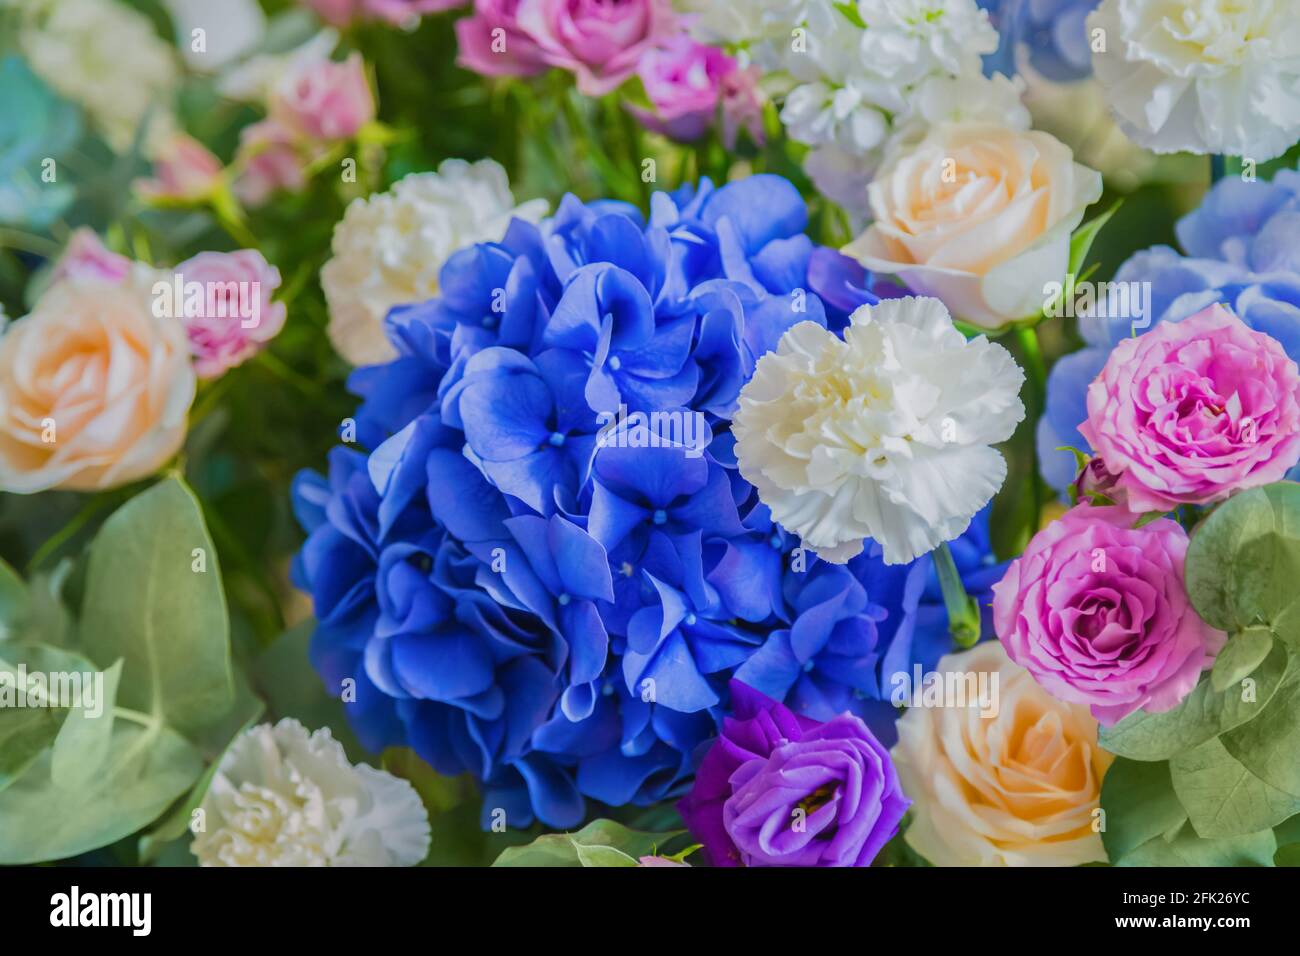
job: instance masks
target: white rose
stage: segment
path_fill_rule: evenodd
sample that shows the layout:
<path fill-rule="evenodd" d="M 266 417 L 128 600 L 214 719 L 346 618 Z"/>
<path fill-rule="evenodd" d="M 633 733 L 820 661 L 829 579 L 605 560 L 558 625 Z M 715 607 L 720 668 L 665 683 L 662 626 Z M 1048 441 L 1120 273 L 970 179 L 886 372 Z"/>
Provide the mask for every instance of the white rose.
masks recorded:
<path fill-rule="evenodd" d="M 255 726 L 234 741 L 222 759 L 203 804 L 203 826 L 190 847 L 203 866 L 412 866 L 427 855 L 431 835 L 427 814 L 417 793 L 407 781 L 363 764 L 353 766 L 327 728 L 309 734 L 300 722 L 285 718 L 278 723 Z"/>
<path fill-rule="evenodd" d="M 36 0 L 24 10 L 18 42 L 33 71 L 61 95 L 83 107 L 109 146 L 121 153 L 131 146 L 146 115 L 151 121 L 144 140 L 146 153 L 176 130 L 170 100 L 179 78 L 179 71 L 171 46 L 157 35 L 149 18 L 116 0 Z"/>
<path fill-rule="evenodd" d="M 1025 377 L 1005 348 L 981 337 L 968 341 L 956 330 L 943 304 L 936 299 L 907 297 L 857 309 L 842 339 L 812 322 L 801 322 L 783 334 L 776 350 L 761 357 L 751 380 L 743 387 L 732 425 L 739 470 L 755 486 L 774 519 L 824 559 L 841 564 L 862 551 L 865 537 L 881 543 L 885 563 L 903 564 L 960 535 L 1006 479 L 1006 461 L 991 445 L 1009 438 L 1025 413 L 1018 394 Z"/>
<path fill-rule="evenodd" d="M 985 717 L 980 707 L 910 707 L 897 724 L 899 739 L 891 753 L 905 794 L 912 800 L 912 821 L 904 837 L 911 847 L 935 866 L 1070 866 L 1107 860 L 1099 832 L 1094 829 L 1094 811 L 1099 807 L 1102 779 L 1113 758 L 1098 747 L 1096 721 L 1085 706 L 1064 703 L 1050 696 L 1027 671 L 1010 661 L 999 641 L 987 641 L 967 651 L 942 657 L 936 670 L 967 675 L 986 673 L 989 688 L 996 678 L 996 714 Z"/>
<path fill-rule="evenodd" d="M 1038 315 L 1047 296 L 1047 283 L 1062 281 L 1068 267 L 1070 239 L 1089 205 L 1101 197 L 1102 183 L 1099 173 L 1074 162 L 1071 151 L 1051 135 L 987 123 L 943 123 L 932 127 L 918 143 L 893 153 L 867 189 L 874 224 L 843 250 L 874 271 L 899 275 L 913 292 L 940 297 L 957 318 L 989 330 Z"/>
<path fill-rule="evenodd" d="M 393 306 L 424 301 L 438 295 L 440 269 L 452 252 L 475 243 L 501 240 L 513 216 L 534 222 L 546 213 L 547 203 L 538 199 L 516 207 L 503 168 L 491 159 L 470 163 L 460 160 L 446 160 L 436 172 L 407 175 L 388 192 L 352 201 L 333 233 L 331 258 L 321 270 L 321 280 L 330 310 L 328 333 L 338 353 L 355 365 L 379 364 L 397 355 L 383 330 L 383 318 Z"/>
<path fill-rule="evenodd" d="M 1300 11 L 1295 0 L 1107 0 L 1087 18 L 1089 32 L 1104 39 L 1104 51 L 1094 47 L 1093 67 L 1122 129 L 1138 144 L 1160 153 L 1184 151 L 1242 156 L 1263 162 L 1281 155 L 1300 138 Z"/>

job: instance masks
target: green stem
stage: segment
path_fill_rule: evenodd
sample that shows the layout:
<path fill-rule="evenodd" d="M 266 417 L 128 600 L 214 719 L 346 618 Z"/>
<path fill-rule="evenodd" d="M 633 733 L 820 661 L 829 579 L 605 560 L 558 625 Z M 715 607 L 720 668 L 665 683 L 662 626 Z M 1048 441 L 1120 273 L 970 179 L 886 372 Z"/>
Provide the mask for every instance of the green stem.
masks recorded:
<path fill-rule="evenodd" d="M 950 633 L 959 647 L 968 648 L 978 642 L 980 635 L 980 614 L 977 602 L 967 594 L 948 544 L 944 542 L 932 552 L 935 567 L 948 616 Z"/>
<path fill-rule="evenodd" d="M 1027 383 L 1027 388 L 1025 405 L 1027 422 L 1024 427 L 1028 427 L 1030 436 L 1027 446 L 1031 456 L 1030 487 L 1033 507 L 1030 536 L 1036 531 L 1044 502 L 1039 477 L 1039 467 L 1037 445 L 1035 438 L 1037 423 L 1045 410 L 1047 370 L 1035 326 L 1021 326 L 1015 331 L 1024 361 Z"/>

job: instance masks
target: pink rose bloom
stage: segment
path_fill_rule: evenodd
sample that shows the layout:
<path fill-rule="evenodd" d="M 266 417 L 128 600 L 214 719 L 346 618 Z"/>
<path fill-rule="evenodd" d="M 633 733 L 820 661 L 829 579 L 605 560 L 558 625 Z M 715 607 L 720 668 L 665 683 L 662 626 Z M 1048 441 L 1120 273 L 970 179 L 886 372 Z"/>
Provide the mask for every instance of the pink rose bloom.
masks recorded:
<path fill-rule="evenodd" d="M 519 26 L 516 15 L 521 0 L 475 0 L 473 15 L 456 21 L 455 26 L 459 46 L 458 65 L 485 76 L 519 75 L 532 75 L 543 71 L 548 67 L 537 44 Z"/>
<path fill-rule="evenodd" d="M 304 5 L 310 8 L 325 21 L 335 26 L 346 26 L 355 21 L 380 20 L 396 26 L 401 26 L 426 14 L 452 9 L 463 5 L 467 0 L 303 0 Z"/>
<path fill-rule="evenodd" d="M 241 171 L 233 186 L 236 196 L 245 206 L 256 207 L 265 203 L 274 192 L 281 190 L 297 192 L 306 186 L 306 170 L 292 131 L 276 120 L 268 119 L 247 126 L 240 132 L 240 144 L 236 162 Z"/>
<path fill-rule="evenodd" d="M 1228 309 L 1217 304 L 1178 323 L 1165 322 L 1141 336 L 1120 341 L 1087 393 L 1088 418 L 1079 430 L 1100 457 L 1134 512 L 1171 510 L 1181 504 L 1205 504 L 1222 500 L 1234 492 L 1279 481 L 1300 458 L 1300 372 L 1276 340 L 1245 325 Z"/>
<path fill-rule="evenodd" d="M 137 190 L 144 198 L 191 202 L 201 200 L 210 194 L 219 182 L 222 170 L 222 162 L 199 141 L 184 133 L 175 133 L 164 142 L 153 161 L 154 178 L 138 180 L 135 185 Z"/>
<path fill-rule="evenodd" d="M 745 129 L 754 143 L 761 146 L 765 140 L 763 113 L 765 100 L 758 86 L 760 71 L 753 66 L 743 69 L 737 67 L 723 77 L 720 92 L 722 100 L 723 130 L 723 141 L 728 149 L 733 149 L 739 129 Z"/>
<path fill-rule="evenodd" d="M 375 105 L 361 55 L 353 52 L 345 61 L 320 60 L 308 63 L 283 78 L 272 92 L 268 106 L 271 117 L 305 137 L 318 140 L 337 140 L 350 138 L 375 117 Z"/>
<path fill-rule="evenodd" d="M 132 263 L 130 259 L 112 252 L 106 248 L 93 230 L 83 227 L 73 232 L 53 271 L 51 283 L 67 278 L 90 278 L 112 283 L 124 281 L 131 271 Z"/>
<path fill-rule="evenodd" d="M 720 49 L 697 43 L 682 32 L 659 46 L 646 51 L 637 65 L 637 72 L 653 108 L 628 107 L 645 127 L 679 141 L 699 139 L 710 127 L 717 115 L 724 79 L 737 69 L 735 61 Z"/>
<path fill-rule="evenodd" d="M 279 271 L 254 249 L 233 252 L 203 252 L 179 264 L 174 271 L 180 278 L 186 297 L 180 301 L 185 307 L 181 315 L 187 334 L 196 372 L 200 378 L 213 378 L 242 363 L 280 331 L 286 319 L 286 308 L 283 303 L 272 302 L 272 297 L 281 280 Z M 198 282 L 203 292 L 201 306 L 195 315 L 189 299 L 189 287 Z"/>
<path fill-rule="evenodd" d="M 600 96 L 615 89 L 635 71 L 642 54 L 672 32 L 677 26 L 672 6 L 664 0 L 520 0 L 517 10 L 517 24 L 536 42 L 547 64 L 570 70 L 576 75 L 578 89 L 587 96 Z"/>
<path fill-rule="evenodd" d="M 1133 515 L 1121 507 L 1077 505 L 1037 534 L 993 590 L 994 629 L 1012 660 L 1026 668 L 1045 689 L 1060 701 L 1089 705 L 1096 720 L 1107 726 L 1141 708 L 1155 713 L 1173 708 L 1187 695 L 1223 645 L 1226 635 L 1203 622 L 1192 608 L 1183 586 L 1183 567 L 1189 539 L 1179 524 L 1163 517 L 1135 530 Z"/>

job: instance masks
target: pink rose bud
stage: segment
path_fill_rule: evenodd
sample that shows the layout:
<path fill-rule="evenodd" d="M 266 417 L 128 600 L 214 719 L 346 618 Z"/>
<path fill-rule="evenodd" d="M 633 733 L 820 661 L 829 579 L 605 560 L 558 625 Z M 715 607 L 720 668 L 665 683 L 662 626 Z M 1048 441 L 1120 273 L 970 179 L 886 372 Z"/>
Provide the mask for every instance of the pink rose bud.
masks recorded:
<path fill-rule="evenodd" d="M 1127 496 L 1117 483 L 1117 476 L 1109 472 L 1100 458 L 1094 457 L 1082 468 L 1074 483 L 1076 499 L 1082 502 L 1094 495 L 1103 496 L 1115 505 L 1126 505 Z"/>
<path fill-rule="evenodd" d="M 1124 508 L 1079 504 L 1033 537 L 1022 556 L 1011 564 L 1002 580 L 993 587 L 994 629 L 1011 659 L 1031 672 L 1040 685 L 1060 701 L 1089 705 L 1096 720 L 1107 726 L 1140 709 L 1158 713 L 1173 708 L 1194 688 L 1203 669 L 1209 668 L 1227 636 L 1203 622 L 1192 607 L 1182 584 L 1188 537 L 1180 525 L 1164 517 L 1134 529 L 1135 517 Z"/>
<path fill-rule="evenodd" d="M 153 178 L 138 180 L 135 185 L 138 192 L 146 199 L 159 199 L 189 202 L 199 201 L 210 195 L 219 182 L 222 170 L 222 163 L 199 141 L 183 133 L 177 133 L 168 138 L 153 159 Z"/>
<path fill-rule="evenodd" d="M 683 32 L 643 54 L 637 66 L 637 72 L 653 109 L 629 107 L 644 126 L 676 140 L 685 142 L 699 138 L 711 127 L 718 112 L 723 81 L 737 69 L 734 60 L 719 49 L 697 43 Z"/>
<path fill-rule="evenodd" d="M 455 21 L 459 50 L 457 63 L 463 67 L 485 76 L 532 75 L 543 71 L 548 67 L 537 44 L 518 26 L 517 15 L 520 0 L 475 0 L 472 15 Z"/>
<path fill-rule="evenodd" d="M 1120 341 L 1087 393 L 1088 419 L 1079 428 L 1127 498 L 1128 508 L 1134 512 L 1169 511 L 1181 504 L 1201 505 L 1223 500 L 1234 492 L 1279 481 L 1300 459 L 1300 371 L 1276 340 L 1247 326 L 1229 310 L 1217 304 L 1182 321 L 1164 322 L 1145 334 Z"/>
<path fill-rule="evenodd" d="M 196 372 L 200 378 L 213 378 L 240 364 L 255 353 L 282 329 L 286 316 L 285 304 L 273 302 L 271 298 L 281 282 L 280 272 L 255 250 L 242 250 L 230 253 L 203 252 L 175 267 L 170 290 L 172 313 L 184 321 Z"/>
<path fill-rule="evenodd" d="M 375 117 L 375 104 L 360 54 L 354 52 L 343 62 L 323 60 L 308 63 L 287 75 L 270 94 L 269 115 L 306 138 L 320 140 L 337 140 L 350 138 Z"/>
<path fill-rule="evenodd" d="M 235 163 L 241 169 L 233 187 L 237 197 L 245 206 L 256 207 L 264 204 L 274 192 L 281 190 L 297 192 L 306 186 L 306 170 L 292 131 L 272 118 L 245 127 L 240 133 L 240 144 Z"/>
<path fill-rule="evenodd" d="M 93 230 L 82 227 L 73 232 L 52 273 L 51 284 L 66 278 L 86 278 L 115 283 L 123 282 L 131 272 L 132 264 L 130 259 L 112 252 L 105 247 Z"/>
<path fill-rule="evenodd" d="M 537 44 L 546 63 L 569 70 L 576 75 L 578 89 L 587 96 L 600 96 L 612 91 L 633 74 L 643 53 L 677 30 L 676 16 L 667 0 L 520 0 L 516 11 L 519 27 Z"/>

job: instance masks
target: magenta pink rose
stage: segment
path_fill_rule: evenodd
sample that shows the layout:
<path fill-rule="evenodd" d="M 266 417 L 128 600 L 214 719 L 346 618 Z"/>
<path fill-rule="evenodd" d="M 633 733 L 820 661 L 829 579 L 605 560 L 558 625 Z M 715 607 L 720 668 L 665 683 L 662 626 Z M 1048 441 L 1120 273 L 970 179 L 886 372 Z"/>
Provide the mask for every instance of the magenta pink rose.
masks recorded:
<path fill-rule="evenodd" d="M 135 188 L 144 198 L 192 202 L 201 200 L 210 195 L 219 183 L 223 167 L 219 159 L 200 142 L 187 134 L 177 133 L 167 139 L 153 158 L 153 178 L 136 181 Z"/>
<path fill-rule="evenodd" d="M 578 89 L 587 96 L 599 96 L 612 91 L 634 73 L 642 55 L 676 29 L 675 14 L 667 0 L 520 0 L 517 9 L 517 24 L 537 45 L 545 63 L 572 71 L 576 76 Z"/>
<path fill-rule="evenodd" d="M 454 23 L 460 49 L 457 60 L 461 66 L 485 76 L 519 75 L 531 75 L 544 71 L 548 65 L 538 45 L 518 26 L 517 15 L 520 0 L 475 0 L 473 14 Z"/>
<path fill-rule="evenodd" d="M 1120 341 L 1087 393 L 1088 420 L 1079 427 L 1134 511 L 1169 511 L 1181 504 L 1206 504 L 1227 498 L 1233 492 L 1278 481 L 1300 460 L 1300 371 L 1276 340 L 1247 326 L 1229 310 L 1217 304 L 1178 323 L 1164 322 L 1143 335 Z"/>
<path fill-rule="evenodd" d="M 70 277 L 96 279 L 112 283 L 120 283 L 126 279 L 132 268 L 131 260 L 107 249 L 92 229 L 81 227 L 72 233 L 52 272 L 51 283 Z"/>
<path fill-rule="evenodd" d="M 637 73 L 653 109 L 629 107 L 645 127 L 680 141 L 689 141 L 699 138 L 711 127 L 718 112 L 724 80 L 737 69 L 736 61 L 719 49 L 697 43 L 683 32 L 644 53 L 637 66 Z"/>
<path fill-rule="evenodd" d="M 203 252 L 178 265 L 174 271 L 180 282 L 184 297 L 176 300 L 184 306 L 178 309 L 186 329 L 196 372 L 200 378 L 213 378 L 242 363 L 278 333 L 284 325 L 287 310 L 284 304 L 271 301 L 281 281 L 280 272 L 255 250 L 241 250 L 234 252 Z M 201 298 L 190 298 L 196 289 L 201 292 Z"/>
<path fill-rule="evenodd" d="M 342 62 L 323 60 L 309 62 L 280 81 L 270 95 L 269 115 L 284 126 L 309 139 L 322 140 L 338 140 L 351 138 L 366 124 L 375 118 L 375 104 L 361 56 L 355 52 Z"/>
<path fill-rule="evenodd" d="M 1183 569 L 1189 539 L 1180 525 L 1163 517 L 1136 529 L 1134 515 L 1122 507 L 1079 504 L 1038 533 L 993 589 L 994 628 L 1011 659 L 1027 669 L 1046 690 L 1062 701 L 1089 705 L 1096 720 L 1108 726 L 1140 708 L 1156 713 L 1174 707 L 1194 688 L 1202 671 L 1210 666 L 1227 636 L 1199 619 L 1184 590 Z"/>

